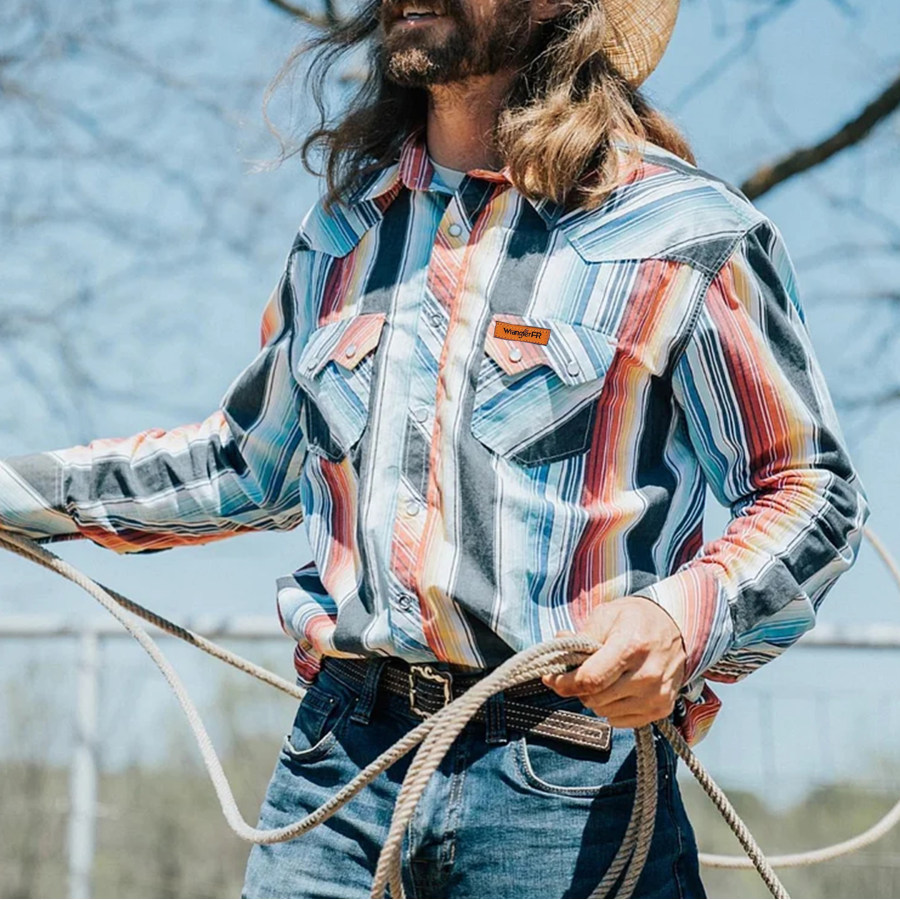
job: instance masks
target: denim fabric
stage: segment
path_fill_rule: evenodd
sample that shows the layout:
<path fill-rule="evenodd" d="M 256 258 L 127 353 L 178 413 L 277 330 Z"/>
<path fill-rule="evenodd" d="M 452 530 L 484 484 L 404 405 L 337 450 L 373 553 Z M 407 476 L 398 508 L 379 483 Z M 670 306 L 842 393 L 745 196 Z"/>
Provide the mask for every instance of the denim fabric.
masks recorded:
<path fill-rule="evenodd" d="M 604 753 L 510 731 L 502 743 L 502 715 L 491 716 L 491 742 L 486 741 L 486 723 L 470 723 L 454 744 L 427 788 L 407 835 L 404 854 L 405 887 L 409 897 L 586 897 L 600 881 L 621 842 L 633 802 L 635 783 L 634 732 L 615 730 L 611 750 Z M 286 737 L 260 815 L 260 828 L 282 827 L 313 810 L 418 722 L 402 698 L 379 692 L 367 724 L 354 714 L 360 690 L 338 678 L 326 665 L 299 708 L 290 735 Z M 252 847 L 247 869 L 243 897 L 368 898 L 376 862 L 388 830 L 396 796 L 412 755 L 392 767 L 336 814 L 308 834 L 282 844 Z M 656 828 L 647 864 L 637 885 L 635 897 L 706 897 L 699 875 L 696 843 L 675 781 L 676 757 L 667 742 L 657 737 L 659 796 Z M 546 695 L 535 702 L 587 712 L 578 702 Z"/>

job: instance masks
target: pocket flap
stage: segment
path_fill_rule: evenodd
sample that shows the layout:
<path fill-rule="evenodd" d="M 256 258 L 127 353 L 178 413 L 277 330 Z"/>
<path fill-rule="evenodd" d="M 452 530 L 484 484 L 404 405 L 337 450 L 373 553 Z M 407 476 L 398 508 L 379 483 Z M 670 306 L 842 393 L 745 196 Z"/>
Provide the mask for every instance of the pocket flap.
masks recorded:
<path fill-rule="evenodd" d="M 491 319 L 485 341 L 485 351 L 504 372 L 511 375 L 521 373 L 540 365 L 549 366 L 565 384 L 574 385 L 604 377 L 614 356 L 616 345 L 615 337 L 592 327 L 551 318 L 503 314 L 494 314 Z M 498 336 L 504 323 L 518 329 L 541 329 L 550 334 L 545 345 L 523 339 L 510 339 Z"/>
<path fill-rule="evenodd" d="M 300 374 L 311 378 L 316 376 L 323 366 L 329 361 L 333 361 L 347 370 L 353 370 L 363 358 L 378 345 L 385 320 L 385 313 L 369 313 L 355 316 L 326 324 L 313 331 L 297 360 L 297 367 Z"/>

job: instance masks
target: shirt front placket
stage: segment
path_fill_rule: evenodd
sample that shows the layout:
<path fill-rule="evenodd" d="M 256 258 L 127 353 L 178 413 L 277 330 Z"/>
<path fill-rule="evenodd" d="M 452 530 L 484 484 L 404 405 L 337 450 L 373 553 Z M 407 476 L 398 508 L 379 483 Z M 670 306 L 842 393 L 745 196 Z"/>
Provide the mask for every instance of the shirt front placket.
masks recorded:
<path fill-rule="evenodd" d="M 481 282 L 494 270 L 496 235 L 485 235 L 491 224 L 491 200 L 510 186 L 505 174 L 472 169 L 449 198 L 437 228 L 426 275 L 418 331 L 396 516 L 391 541 L 391 570 L 405 592 L 401 602 L 417 608 L 425 640 L 438 658 L 479 665 L 477 650 L 470 644 L 462 612 L 446 591 L 452 582 L 455 553 L 444 524 L 453 521 L 457 513 L 456 466 L 454 432 L 461 426 L 459 415 L 474 346 L 487 306 L 487 285 Z"/>

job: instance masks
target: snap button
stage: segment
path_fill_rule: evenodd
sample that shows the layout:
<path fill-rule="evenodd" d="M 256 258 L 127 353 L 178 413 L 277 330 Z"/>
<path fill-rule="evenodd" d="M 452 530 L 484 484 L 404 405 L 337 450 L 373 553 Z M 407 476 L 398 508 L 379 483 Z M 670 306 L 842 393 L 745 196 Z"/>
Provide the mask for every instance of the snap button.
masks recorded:
<path fill-rule="evenodd" d="M 456 223 L 452 223 L 448 228 L 448 234 L 455 237 L 458 236 L 463 232 L 461 226 Z"/>
<path fill-rule="evenodd" d="M 420 509 L 420 504 L 414 500 L 409 500 L 406 505 L 406 511 L 409 516 L 416 516 Z"/>
<path fill-rule="evenodd" d="M 509 350 L 508 355 L 510 360 L 514 362 L 518 362 L 522 357 L 522 353 L 520 349 L 516 346 L 512 346 Z"/>
<path fill-rule="evenodd" d="M 418 407 L 413 413 L 414 418 L 419 422 L 425 422 L 428 417 L 428 410 L 424 407 Z"/>
<path fill-rule="evenodd" d="M 398 606 L 405 611 L 409 611 L 412 606 L 412 601 L 410 597 L 406 595 L 401 595 L 396 602 Z"/>
<path fill-rule="evenodd" d="M 355 355 L 357 348 L 355 344 L 352 343 L 346 348 L 345 355 L 347 358 L 351 358 Z"/>
<path fill-rule="evenodd" d="M 568 373 L 573 376 L 577 375 L 580 371 L 580 367 L 574 360 L 570 360 L 568 363 L 566 368 Z"/>
<path fill-rule="evenodd" d="M 440 314 L 435 313 L 431 317 L 432 324 L 436 326 L 440 326 L 443 320 Z"/>

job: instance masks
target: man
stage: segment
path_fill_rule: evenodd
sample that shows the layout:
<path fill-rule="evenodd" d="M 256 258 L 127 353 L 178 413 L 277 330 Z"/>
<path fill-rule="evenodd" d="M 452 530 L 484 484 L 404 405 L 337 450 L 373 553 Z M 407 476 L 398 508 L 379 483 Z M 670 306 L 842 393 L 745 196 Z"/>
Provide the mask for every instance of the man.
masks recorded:
<path fill-rule="evenodd" d="M 265 314 L 262 352 L 231 387 L 220 410 L 200 425 L 7 461 L 0 469 L 0 516 L 5 526 L 49 539 L 78 534 L 123 552 L 165 548 L 255 529 L 287 529 L 304 520 L 315 560 L 279 582 L 278 605 L 284 629 L 295 638 L 297 675 L 311 685 L 284 745 L 261 812 L 261 828 L 285 825 L 313 809 L 399 737 L 514 652 L 565 631 L 586 631 L 603 646 L 576 670 L 492 699 L 452 747 L 408 831 L 404 874 L 410 895 L 439 897 L 584 896 L 598 883 L 621 841 L 634 793 L 633 728 L 670 715 L 690 742 L 699 739 L 720 705 L 704 680 L 737 680 L 782 651 L 813 625 L 818 603 L 856 554 L 868 508 L 807 335 L 791 263 L 777 228 L 736 189 L 696 167 L 684 139 L 637 91 L 668 44 L 678 0 L 384 0 L 317 42 L 317 91 L 337 53 L 371 45 L 371 73 L 345 117 L 310 134 L 302 150 L 326 149 L 328 193 L 306 216 Z M 251 851 L 246 896 L 366 896 L 406 764 L 403 760 L 308 837 Z M 658 739 L 659 799 L 656 831 L 637 896 L 703 896 L 694 837 L 678 794 L 673 750 Z M 733 515 L 723 536 L 704 544 L 702 517 L 706 484 Z"/>

